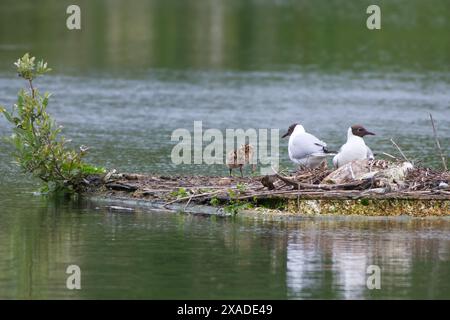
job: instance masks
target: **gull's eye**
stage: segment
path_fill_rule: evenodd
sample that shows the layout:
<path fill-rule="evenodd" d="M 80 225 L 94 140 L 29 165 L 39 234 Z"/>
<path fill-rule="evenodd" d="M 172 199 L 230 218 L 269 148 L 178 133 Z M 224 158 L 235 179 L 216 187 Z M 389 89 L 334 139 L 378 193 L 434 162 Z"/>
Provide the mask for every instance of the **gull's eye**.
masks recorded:
<path fill-rule="evenodd" d="M 363 131 L 362 128 L 358 128 L 358 131 L 361 131 L 359 132 Z"/>

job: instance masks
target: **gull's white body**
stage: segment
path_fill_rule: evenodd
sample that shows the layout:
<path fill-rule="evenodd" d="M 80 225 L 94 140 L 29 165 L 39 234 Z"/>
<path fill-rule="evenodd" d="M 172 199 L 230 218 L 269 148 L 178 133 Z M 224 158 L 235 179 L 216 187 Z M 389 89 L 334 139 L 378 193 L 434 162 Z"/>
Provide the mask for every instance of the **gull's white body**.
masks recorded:
<path fill-rule="evenodd" d="M 354 135 L 351 128 L 349 128 L 347 134 L 347 141 L 340 149 L 337 155 L 333 159 L 333 163 L 336 168 L 338 168 L 352 161 L 357 160 L 369 159 L 370 160 L 374 159 L 373 151 L 368 147 L 365 143 L 363 138 L 358 136 Z"/>
<path fill-rule="evenodd" d="M 298 164 L 303 167 L 310 168 L 315 168 L 323 163 L 328 154 L 324 152 L 324 148 L 326 147 L 326 143 L 320 140 L 313 135 L 306 132 L 302 125 L 296 125 L 295 129 L 290 136 L 288 144 L 288 149 L 289 157 L 294 163 Z"/>

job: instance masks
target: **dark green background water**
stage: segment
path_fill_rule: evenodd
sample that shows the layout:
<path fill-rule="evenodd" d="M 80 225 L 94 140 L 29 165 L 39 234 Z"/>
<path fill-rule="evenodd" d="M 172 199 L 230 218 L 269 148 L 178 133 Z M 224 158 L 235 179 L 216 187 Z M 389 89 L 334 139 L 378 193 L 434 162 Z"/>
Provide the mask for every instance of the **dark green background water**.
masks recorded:
<path fill-rule="evenodd" d="M 388 139 L 395 138 L 408 156 L 430 166 L 439 166 L 427 113 L 432 112 L 437 123 L 441 143 L 447 154 L 450 146 L 450 2 L 443 0 L 353 1 L 285 1 L 281 0 L 239 1 L 119 1 L 1 0 L 0 5 L 0 105 L 12 106 L 17 90 L 25 84 L 16 77 L 12 63 L 26 51 L 48 60 L 55 72 L 35 82 L 40 89 L 54 93 L 49 109 L 76 146 L 83 144 L 92 146 L 89 161 L 122 171 L 226 175 L 226 169 L 220 166 L 174 166 L 170 160 L 170 134 L 176 127 L 192 130 L 193 120 L 202 120 L 204 128 L 279 128 L 282 132 L 293 122 L 300 122 L 336 150 L 345 140 L 347 126 L 359 122 L 378 135 L 366 139 L 374 151 L 396 153 Z M 450 298 L 450 225 L 448 219 L 306 219 L 288 222 L 269 222 L 238 219 L 216 219 L 175 214 L 136 212 L 110 212 L 102 203 L 43 198 L 32 194 L 38 187 L 37 181 L 21 174 L 11 161 L 11 148 L 2 140 L 0 149 L 0 298 Z M 82 290 L 73 292 L 65 288 L 65 268 L 76 263 L 82 268 Z M 65 28 L 66 6 L 78 3 L 82 11 L 82 31 L 70 31 Z M 382 31 L 369 31 L 365 26 L 367 5 L 378 3 L 382 11 Z M 378 264 L 382 270 L 382 290 L 371 291 L 366 288 L 366 266 Z M 280 154 L 282 165 L 291 167 L 287 158 L 286 141 L 282 140 Z M 0 118 L 0 136 L 8 135 L 11 128 Z"/>

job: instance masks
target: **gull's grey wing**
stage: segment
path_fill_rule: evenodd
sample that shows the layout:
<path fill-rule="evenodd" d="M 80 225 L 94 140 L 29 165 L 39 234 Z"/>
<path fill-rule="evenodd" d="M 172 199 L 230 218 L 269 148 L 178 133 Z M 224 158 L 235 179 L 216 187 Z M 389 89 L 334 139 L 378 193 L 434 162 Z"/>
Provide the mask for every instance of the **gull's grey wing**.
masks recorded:
<path fill-rule="evenodd" d="M 296 138 L 292 141 L 291 148 L 291 156 L 296 159 L 301 159 L 313 155 L 321 155 L 326 154 L 323 152 L 323 148 L 326 147 L 326 143 L 320 140 L 314 136 L 308 133 L 302 133 L 295 137 Z"/>

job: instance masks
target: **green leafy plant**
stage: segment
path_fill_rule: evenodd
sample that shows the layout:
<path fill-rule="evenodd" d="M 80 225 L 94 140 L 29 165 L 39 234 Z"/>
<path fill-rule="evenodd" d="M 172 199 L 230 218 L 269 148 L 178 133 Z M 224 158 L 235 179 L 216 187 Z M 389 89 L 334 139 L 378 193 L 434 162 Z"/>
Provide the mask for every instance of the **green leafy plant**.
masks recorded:
<path fill-rule="evenodd" d="M 51 71 L 46 62 L 42 60 L 35 63 L 35 58 L 26 53 L 23 57 L 17 60 L 14 64 L 17 68 L 18 75 L 28 81 L 29 90 L 21 89 L 18 93 L 17 101 L 10 112 L 0 106 L 0 112 L 13 126 L 13 133 L 9 139 L 15 150 L 14 154 L 17 163 L 23 170 L 42 180 L 44 184 L 44 191 L 79 191 L 85 183 L 88 175 L 104 173 L 105 169 L 86 164 L 83 160 L 88 148 L 81 146 L 78 151 L 67 147 L 68 141 L 61 134 L 62 127 L 57 125 L 47 112 L 47 108 L 51 95 L 47 93 L 41 94 L 33 85 L 34 79 Z"/>
<path fill-rule="evenodd" d="M 252 203 L 251 203 L 247 201 L 243 201 L 238 198 L 239 197 L 239 193 L 232 189 L 228 189 L 228 194 L 230 199 L 228 205 L 224 206 L 224 211 L 233 214 L 231 215 L 236 215 L 242 210 L 248 209 L 253 207 Z M 245 192 L 245 188 L 241 185 L 236 187 L 239 192 Z"/>
<path fill-rule="evenodd" d="M 233 215 L 237 215 L 239 212 L 243 210 L 252 208 L 253 206 L 252 204 L 248 202 L 234 201 L 230 201 L 230 202 L 228 205 L 224 207 L 225 212 L 227 212 Z"/>
<path fill-rule="evenodd" d="M 189 194 L 185 188 L 181 187 L 169 194 L 173 197 L 179 198 L 183 198 L 189 196 Z"/>
<path fill-rule="evenodd" d="M 246 185 L 239 183 L 237 183 L 236 188 L 237 188 L 239 192 L 244 193 L 246 191 L 247 187 Z"/>
<path fill-rule="evenodd" d="M 210 201 L 210 204 L 215 207 L 219 205 L 220 203 L 219 199 L 215 196 L 213 196 Z"/>

